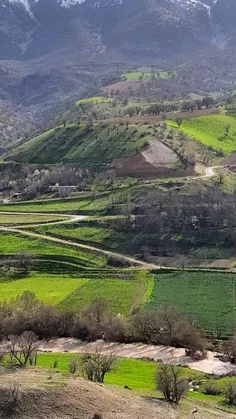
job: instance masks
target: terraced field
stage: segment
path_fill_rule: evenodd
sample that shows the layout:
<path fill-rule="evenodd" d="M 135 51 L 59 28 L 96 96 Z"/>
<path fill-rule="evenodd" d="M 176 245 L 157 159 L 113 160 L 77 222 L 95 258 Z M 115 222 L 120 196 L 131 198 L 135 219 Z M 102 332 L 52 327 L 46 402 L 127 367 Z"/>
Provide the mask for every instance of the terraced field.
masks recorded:
<path fill-rule="evenodd" d="M 8 160 L 14 160 L 15 162 L 45 164 L 74 163 L 79 164 L 83 167 L 88 167 L 92 170 L 99 171 L 102 169 L 115 158 L 135 155 L 137 150 L 144 146 L 147 129 L 145 126 L 129 126 L 123 125 L 109 126 L 97 124 L 90 127 L 83 125 L 69 125 L 65 127 L 59 127 L 54 130 L 32 139 L 20 146 L 15 148 L 7 157 Z"/>

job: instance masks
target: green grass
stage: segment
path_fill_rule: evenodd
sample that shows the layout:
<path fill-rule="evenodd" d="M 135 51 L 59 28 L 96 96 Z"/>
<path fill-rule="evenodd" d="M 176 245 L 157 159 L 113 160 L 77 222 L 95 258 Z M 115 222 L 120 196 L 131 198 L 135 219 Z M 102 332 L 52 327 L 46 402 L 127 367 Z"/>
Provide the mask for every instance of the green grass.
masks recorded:
<path fill-rule="evenodd" d="M 69 125 L 65 127 L 58 128 L 48 134 L 43 134 L 39 137 L 34 138 L 28 141 L 21 146 L 14 149 L 7 157 L 8 160 L 24 163 L 50 164 L 67 163 L 76 163 L 96 171 L 102 170 L 109 163 L 115 158 L 134 155 L 143 145 L 147 137 L 142 134 L 147 131 L 147 127 L 131 126 L 127 129 L 127 126 L 108 126 L 96 124 L 89 128 L 83 125 Z"/>
<path fill-rule="evenodd" d="M 140 76 L 142 76 L 143 74 L 142 72 L 138 71 L 134 72 L 130 72 L 122 74 L 122 78 L 124 78 L 128 80 L 139 80 Z M 144 79 L 148 80 L 151 76 L 151 73 L 146 73 L 148 72 L 144 73 L 144 78 Z"/>
<path fill-rule="evenodd" d="M 87 282 L 85 279 L 72 278 L 68 276 L 60 276 L 56 275 L 42 274 L 33 273 L 25 278 L 21 279 L 16 279 L 13 281 L 0 282 L 0 301 L 8 301 L 20 295 L 25 291 L 29 291 L 35 294 L 37 299 L 46 304 L 55 305 L 59 304 L 62 301 L 71 293 L 75 290 L 78 289 Z"/>
<path fill-rule="evenodd" d="M 86 196 L 74 197 L 63 199 L 47 199 L 17 202 L 8 204 L 0 204 L 0 212 L 27 212 L 38 213 L 36 212 L 45 213 L 58 213 L 58 215 L 65 213 L 66 214 L 99 215 L 107 211 L 112 205 L 116 206 L 125 202 L 127 202 L 127 198 L 136 194 L 136 185 L 131 187 L 123 188 L 106 192 L 90 194 Z"/>
<path fill-rule="evenodd" d="M 76 102 L 76 106 L 84 105 L 88 104 L 92 104 L 92 105 L 96 104 L 105 103 L 112 103 L 112 99 L 110 98 L 106 98 L 99 96 L 95 96 L 97 97 L 92 97 L 79 100 Z"/>
<path fill-rule="evenodd" d="M 41 232 L 39 233 L 47 234 L 62 238 L 71 239 L 79 242 L 84 241 L 89 243 L 93 243 L 98 244 L 107 245 L 111 242 L 112 234 L 112 230 L 107 227 L 99 226 L 95 226 L 95 222 L 92 221 L 86 222 L 81 221 L 81 222 L 73 224 L 58 225 L 52 226 L 43 226 L 35 228 L 34 227 L 34 231 Z"/>
<path fill-rule="evenodd" d="M 140 71 L 136 71 L 132 72 L 129 72 L 122 74 L 122 78 L 124 78 L 128 80 L 139 80 L 140 77 L 143 76 L 143 80 L 149 80 L 151 77 L 152 72 L 147 72 L 143 73 Z M 162 79 L 170 79 L 171 77 L 168 73 L 168 71 L 159 71 L 159 78 Z M 156 73 L 154 74 L 157 74 L 157 70 Z"/>
<path fill-rule="evenodd" d="M 0 225 L 16 225 L 32 224 L 43 223 L 59 221 L 66 221 L 67 219 L 68 218 L 58 215 L 51 216 L 49 215 L 41 215 L 21 214 L 23 215 L 17 214 L 4 214 L 0 213 Z"/>
<path fill-rule="evenodd" d="M 226 154 L 230 154 L 232 152 L 236 150 L 236 118 L 231 117 L 226 115 L 213 115 L 211 116 L 201 117 L 184 120 L 180 128 L 179 129 L 175 121 L 167 121 L 168 126 L 182 130 L 186 134 L 194 139 L 199 141 L 205 145 L 211 147 L 216 150 L 223 150 Z M 230 124 L 230 131 L 228 137 L 225 136 L 225 127 Z"/>
<path fill-rule="evenodd" d="M 158 363 L 150 361 L 127 359 L 117 359 L 112 372 L 111 370 L 105 377 L 105 384 L 115 385 L 124 387 L 126 385 L 137 390 L 155 390 L 156 386 L 155 381 L 155 375 L 158 367 Z M 80 360 L 81 355 L 71 354 L 60 354 L 62 353 L 45 354 L 41 353 L 38 357 L 37 367 L 52 369 L 54 360 L 57 359 L 58 363 L 57 370 L 64 372 L 68 372 L 68 364 L 70 359 L 76 357 Z M 202 379 L 206 376 L 202 373 L 185 368 L 182 369 L 183 375 L 190 380 L 195 379 Z"/>
<path fill-rule="evenodd" d="M 42 239 L 33 238 L 22 236 L 19 234 L 5 233 L 1 232 L 0 235 L 0 254 L 5 255 L 9 255 L 16 254 L 20 252 L 30 253 L 36 256 L 39 255 L 43 257 L 46 256 L 51 256 L 55 258 L 55 259 L 64 257 L 65 258 L 73 260 L 78 264 L 84 267 L 89 267 L 93 268 L 98 267 L 103 267 L 106 262 L 106 258 L 101 255 L 95 254 L 91 252 L 87 252 L 80 249 L 76 249 L 69 245 L 62 245 L 50 242 L 46 240 Z"/>
<path fill-rule="evenodd" d="M 144 296 L 149 284 L 149 276 L 142 272 L 136 274 L 135 277 L 130 271 L 130 279 L 112 279 L 112 273 L 110 278 L 104 279 L 91 280 L 81 287 L 77 289 L 62 302 L 58 307 L 62 309 L 68 309 L 68 307 L 72 310 L 80 312 L 92 302 L 96 298 L 103 298 L 107 300 L 109 309 L 113 314 L 119 314 L 128 315 L 132 309 L 132 308 L 140 306 L 143 296 Z"/>
<path fill-rule="evenodd" d="M 172 305 L 181 311 L 186 317 L 196 321 L 204 329 L 206 333 L 210 333 L 214 331 L 221 331 L 225 337 L 231 333 L 236 321 L 235 302 L 233 298 L 234 292 L 234 285 L 236 278 L 234 274 L 197 272 L 173 272 L 171 273 L 161 273 L 156 275 L 152 294 L 149 303 L 145 304 L 147 309 L 157 309 L 165 304 Z"/>

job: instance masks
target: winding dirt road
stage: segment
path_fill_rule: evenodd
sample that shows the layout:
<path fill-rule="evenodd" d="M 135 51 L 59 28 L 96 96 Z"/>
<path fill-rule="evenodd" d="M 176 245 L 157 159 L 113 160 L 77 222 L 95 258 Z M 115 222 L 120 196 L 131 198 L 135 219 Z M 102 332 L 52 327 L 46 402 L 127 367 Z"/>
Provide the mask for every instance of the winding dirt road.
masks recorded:
<path fill-rule="evenodd" d="M 104 250 L 97 247 L 78 243 L 70 240 L 62 239 L 46 235 L 25 230 L 19 228 L 15 228 L 0 226 L 0 231 L 4 231 L 6 232 L 19 234 L 30 237 L 49 241 L 67 246 L 71 246 L 77 248 L 102 254 L 106 256 L 109 256 L 121 259 L 127 262 L 131 265 L 136 266 L 140 268 L 147 269 L 161 269 L 160 265 L 151 264 L 144 262 L 128 256 L 124 255 L 120 253 Z M 46 225 L 44 224 L 39 224 L 36 226 L 42 225 Z"/>

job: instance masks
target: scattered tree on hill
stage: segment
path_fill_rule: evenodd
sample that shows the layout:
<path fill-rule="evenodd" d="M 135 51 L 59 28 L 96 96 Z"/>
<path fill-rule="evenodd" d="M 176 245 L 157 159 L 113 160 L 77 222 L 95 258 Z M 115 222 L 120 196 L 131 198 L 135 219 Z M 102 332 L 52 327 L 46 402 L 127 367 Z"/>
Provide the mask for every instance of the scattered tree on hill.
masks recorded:
<path fill-rule="evenodd" d="M 157 371 L 157 390 L 161 391 L 165 399 L 176 404 L 179 404 L 180 400 L 187 392 L 189 388 L 188 382 L 182 375 L 182 371 L 177 367 L 173 365 L 168 365 L 161 363 Z"/>
<path fill-rule="evenodd" d="M 208 108 L 206 109 L 210 108 L 210 107 L 213 103 L 214 102 L 212 97 L 208 96 L 206 98 L 205 96 L 202 100 L 202 106 Z"/>
<path fill-rule="evenodd" d="M 229 124 L 227 124 L 224 129 L 225 138 L 226 137 L 230 136 L 229 135 L 230 129 L 231 129 L 231 125 Z"/>
<path fill-rule="evenodd" d="M 202 109 L 202 100 L 201 99 L 197 99 L 195 102 L 196 106 L 198 110 Z"/>
<path fill-rule="evenodd" d="M 182 125 L 183 121 L 181 118 L 177 118 L 176 121 L 177 125 L 180 127 Z"/>

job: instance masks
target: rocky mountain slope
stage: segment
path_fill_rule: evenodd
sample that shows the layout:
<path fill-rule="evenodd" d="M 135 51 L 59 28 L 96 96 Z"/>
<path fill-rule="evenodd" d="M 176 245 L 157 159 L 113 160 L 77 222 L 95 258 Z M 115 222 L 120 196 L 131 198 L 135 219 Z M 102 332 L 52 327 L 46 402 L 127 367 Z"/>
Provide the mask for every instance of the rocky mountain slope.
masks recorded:
<path fill-rule="evenodd" d="M 124 53 L 132 50 L 132 54 L 140 54 L 140 46 L 146 53 L 155 55 L 159 53 L 166 54 L 173 49 L 186 52 L 191 48 L 213 43 L 217 44 L 219 38 L 219 44 L 226 46 L 231 44 L 235 35 L 236 4 L 233 0 L 99 0 L 0 0 L 0 56 L 4 59 L 27 59 L 41 56 L 66 46 L 77 48 L 79 53 L 103 53 L 111 48 Z"/>
<path fill-rule="evenodd" d="M 52 110 L 56 112 L 75 98 L 99 92 L 100 87 L 116 78 L 116 73 L 121 73 L 124 69 L 144 65 L 153 65 L 157 68 L 172 68 L 184 64 L 185 68 L 178 73 L 184 76 L 178 82 L 196 89 L 202 83 L 201 89 L 205 89 L 210 80 L 214 91 L 228 83 L 227 88 L 231 85 L 236 76 L 236 61 L 234 52 L 236 35 L 235 23 L 236 13 L 236 0 L 14 0 L 0 0 L 0 102 L 5 103 L 15 111 L 33 114 L 42 121 Z"/>

